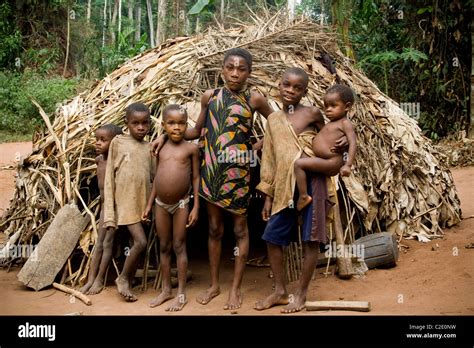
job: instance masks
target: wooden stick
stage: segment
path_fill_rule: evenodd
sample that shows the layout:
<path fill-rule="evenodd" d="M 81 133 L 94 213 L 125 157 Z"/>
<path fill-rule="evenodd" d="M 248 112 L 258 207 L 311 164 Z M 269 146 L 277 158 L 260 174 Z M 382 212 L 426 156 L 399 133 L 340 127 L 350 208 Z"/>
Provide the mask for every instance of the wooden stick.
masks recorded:
<path fill-rule="evenodd" d="M 362 301 L 307 301 L 305 305 L 307 311 L 328 310 L 345 310 L 365 312 L 369 312 L 371 309 L 370 302 Z"/>
<path fill-rule="evenodd" d="M 80 292 L 76 290 L 70 288 L 66 286 L 54 282 L 52 285 L 53 285 L 53 287 L 59 290 L 72 295 L 76 297 L 86 304 L 87 305 L 91 305 L 92 303 L 90 299 L 87 296 Z"/>

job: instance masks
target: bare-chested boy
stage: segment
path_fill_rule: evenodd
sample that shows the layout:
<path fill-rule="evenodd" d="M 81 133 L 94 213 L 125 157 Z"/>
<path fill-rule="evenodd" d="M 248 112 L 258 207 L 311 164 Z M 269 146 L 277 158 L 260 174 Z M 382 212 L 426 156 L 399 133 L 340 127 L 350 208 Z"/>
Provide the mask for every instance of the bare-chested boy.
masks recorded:
<path fill-rule="evenodd" d="M 310 144 L 316 130 L 322 129 L 324 125 L 324 120 L 320 111 L 316 107 L 300 105 L 300 101 L 307 92 L 308 76 L 301 68 L 287 68 L 279 84 L 280 94 L 283 105 L 283 110 L 272 113 L 268 118 L 264 139 L 261 169 L 261 181 L 256 188 L 266 195 L 262 216 L 264 220 L 268 221 L 262 239 L 266 241 L 269 260 L 274 277 L 275 288 L 273 293 L 255 304 L 255 309 L 262 310 L 278 305 L 287 305 L 281 312 L 290 313 L 302 310 L 305 305 L 307 289 L 316 265 L 319 246 L 319 242 L 324 242 L 326 236 L 314 231 L 312 220 L 312 204 L 308 205 L 302 212 L 303 217 L 302 236 L 305 254 L 303 268 L 296 290 L 294 294 L 288 294 L 285 283 L 283 256 L 283 247 L 288 246 L 291 240 L 291 233 L 297 222 L 297 212 L 294 206 L 294 197 L 295 181 L 293 167 L 295 160 L 301 156 L 306 144 Z M 343 136 L 335 145 L 333 151 L 342 151 L 346 146 L 346 140 Z"/>
<path fill-rule="evenodd" d="M 147 203 L 147 199 L 151 190 L 152 172 L 153 168 L 151 155 L 149 151 L 149 143 L 143 140 L 150 130 L 150 112 L 147 106 L 141 103 L 133 103 L 126 108 L 125 123 L 128 129 L 128 134 L 118 136 L 113 139 L 110 145 L 106 170 L 104 192 L 104 226 L 107 230 L 107 234 L 113 234 L 119 225 L 125 225 L 132 236 L 133 244 L 131 248 L 125 251 L 126 259 L 121 273 L 115 281 L 119 292 L 127 301 L 132 302 L 137 300 L 131 289 L 131 283 L 136 271 L 140 255 L 146 247 L 147 242 L 145 233 L 141 223 L 142 215 Z"/>
<path fill-rule="evenodd" d="M 121 128 L 113 124 L 107 124 L 98 128 L 95 133 L 96 139 L 96 152 L 98 156 L 96 157 L 97 171 L 97 177 L 100 194 L 101 204 L 101 209 L 99 222 L 98 235 L 94 248 L 87 283 L 78 291 L 90 295 L 97 294 L 102 291 L 104 284 L 104 277 L 112 255 L 114 233 L 107 234 L 103 226 L 104 212 L 104 183 L 109 147 L 112 140 L 116 135 L 122 134 Z"/>
<path fill-rule="evenodd" d="M 153 206 L 156 202 L 155 216 L 156 230 L 160 243 L 160 262 L 163 280 L 161 293 L 151 301 L 150 306 L 155 307 L 172 298 L 171 276 L 170 272 L 171 266 L 171 249 L 173 248 L 177 258 L 178 278 L 178 293 L 166 311 L 180 311 L 187 302 L 185 291 L 187 276 L 186 228 L 195 224 L 198 218 L 199 204 L 199 151 L 197 145 L 185 141 L 184 136 L 187 126 L 187 112 L 178 105 L 172 104 L 164 108 L 162 125 L 167 135 L 167 141 L 160 150 L 158 160 L 157 170 L 152 189 L 147 206 L 143 214 L 143 219 L 146 220 Z M 189 213 L 190 189 L 192 184 L 193 193 L 193 209 Z"/>
<path fill-rule="evenodd" d="M 297 210 L 301 210 L 313 200 L 307 191 L 307 179 L 305 170 L 326 173 L 326 175 L 335 175 L 339 172 L 343 176 L 349 176 L 354 159 L 356 150 L 356 136 L 351 121 L 346 117 L 354 102 L 354 96 L 352 90 L 346 85 L 337 84 L 329 88 L 324 97 L 325 114 L 330 120 L 313 139 L 312 147 L 316 157 L 307 157 L 301 158 L 296 161 L 294 166 L 299 196 L 297 203 Z M 330 150 L 343 135 L 346 135 L 349 144 L 348 157 L 345 163 L 342 154 L 334 152 Z"/>

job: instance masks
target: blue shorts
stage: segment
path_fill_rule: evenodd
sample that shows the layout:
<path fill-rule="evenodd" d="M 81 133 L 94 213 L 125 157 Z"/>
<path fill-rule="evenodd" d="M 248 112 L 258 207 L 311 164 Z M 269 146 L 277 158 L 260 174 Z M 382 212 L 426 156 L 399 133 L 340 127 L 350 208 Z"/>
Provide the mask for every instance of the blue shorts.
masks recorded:
<path fill-rule="evenodd" d="M 296 208 L 297 196 L 297 190 L 295 190 L 294 204 L 294 208 L 286 208 L 276 214 L 272 215 L 268 221 L 262 237 L 262 239 L 267 242 L 281 246 L 288 246 L 292 240 L 292 233 L 297 225 L 298 216 L 298 212 Z M 301 212 L 303 221 L 301 233 L 302 241 L 306 242 L 311 241 L 313 204 L 311 203 L 304 208 Z M 311 179 L 310 175 L 307 175 L 308 183 L 307 187 L 309 196 L 312 196 L 312 192 Z"/>

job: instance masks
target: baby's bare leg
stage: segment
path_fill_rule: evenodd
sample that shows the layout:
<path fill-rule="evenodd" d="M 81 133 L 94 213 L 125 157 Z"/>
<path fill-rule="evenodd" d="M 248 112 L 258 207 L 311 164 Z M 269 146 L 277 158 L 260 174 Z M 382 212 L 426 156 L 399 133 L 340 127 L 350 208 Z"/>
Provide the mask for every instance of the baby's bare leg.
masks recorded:
<path fill-rule="evenodd" d="M 136 270 L 136 265 L 137 265 L 140 254 L 145 250 L 147 242 L 146 237 L 142 224 L 140 222 L 126 226 L 131 235 L 133 239 L 133 245 L 130 250 L 128 255 L 126 258 L 122 272 L 116 280 L 117 287 L 119 292 L 127 301 L 132 302 L 138 300 L 135 296 L 131 291 L 131 287 L 130 280 Z"/>
<path fill-rule="evenodd" d="M 303 158 L 299 158 L 301 159 L 296 160 L 294 166 L 295 175 L 296 179 L 296 183 L 298 190 L 299 195 L 297 203 L 297 210 L 302 210 L 306 206 L 311 203 L 312 197 L 308 195 L 307 190 L 307 177 L 305 172 L 302 168 L 302 162 L 301 162 Z"/>
<path fill-rule="evenodd" d="M 186 248 L 186 226 L 189 213 L 188 204 L 182 208 L 179 208 L 175 213 L 173 217 L 173 248 L 177 259 L 178 279 L 178 291 L 176 296 L 172 302 L 166 310 L 169 311 L 178 311 L 182 310 L 187 302 L 186 293 L 187 270 L 188 264 L 188 260 Z"/>
<path fill-rule="evenodd" d="M 172 237 L 172 218 L 168 212 L 161 207 L 157 206 L 155 210 L 156 233 L 159 239 L 160 253 L 160 267 L 162 275 L 162 288 L 160 294 L 150 302 L 150 307 L 155 307 L 160 305 L 166 301 L 172 298 L 171 276 L 170 272 L 171 268 L 171 259 Z"/>
<path fill-rule="evenodd" d="M 327 176 L 333 176 L 337 174 L 344 163 L 341 155 L 336 155 L 328 159 L 325 159 L 317 157 L 313 157 L 303 158 L 299 159 L 299 166 L 302 170 L 321 173 Z"/>

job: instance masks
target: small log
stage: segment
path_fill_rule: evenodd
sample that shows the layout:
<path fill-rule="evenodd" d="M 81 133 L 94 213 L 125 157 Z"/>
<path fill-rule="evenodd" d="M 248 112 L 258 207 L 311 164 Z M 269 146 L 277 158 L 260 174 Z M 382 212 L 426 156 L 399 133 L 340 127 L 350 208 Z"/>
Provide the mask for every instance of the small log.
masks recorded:
<path fill-rule="evenodd" d="M 90 299 L 87 296 L 80 292 L 76 290 L 70 288 L 64 285 L 59 284 L 55 282 L 51 285 L 53 285 L 53 287 L 59 290 L 72 295 L 76 297 L 86 304 L 87 305 L 91 305 L 92 303 Z"/>
<path fill-rule="evenodd" d="M 328 310 L 345 310 L 365 312 L 369 312 L 371 308 L 370 307 L 370 303 L 365 301 L 307 301 L 305 305 L 307 311 Z"/>

